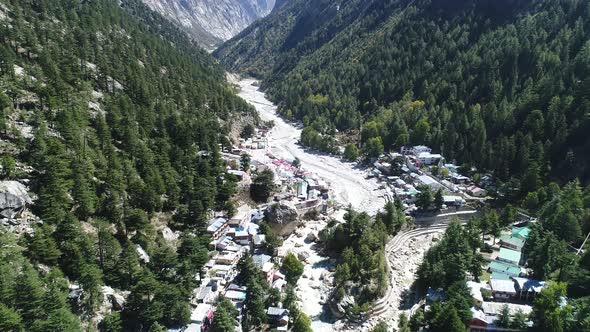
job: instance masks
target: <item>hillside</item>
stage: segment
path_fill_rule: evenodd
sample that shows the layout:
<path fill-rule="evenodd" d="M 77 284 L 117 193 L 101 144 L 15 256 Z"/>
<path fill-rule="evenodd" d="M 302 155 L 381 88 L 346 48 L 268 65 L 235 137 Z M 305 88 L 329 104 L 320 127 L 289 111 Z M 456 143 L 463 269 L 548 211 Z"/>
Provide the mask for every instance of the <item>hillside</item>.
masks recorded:
<path fill-rule="evenodd" d="M 213 49 L 218 45 L 234 36 L 256 20 L 269 14 L 272 10 L 274 6 L 275 0 L 190 0 L 186 1 L 176 0 L 143 0 L 149 7 L 158 12 L 175 23 L 207 49 Z"/>
<path fill-rule="evenodd" d="M 62 0 L 40 1 L 0 0 L 0 134 L 2 210 L 0 231 L 0 331 L 13 331 L 161 331 L 163 327 L 182 326 L 190 319 L 189 300 L 202 266 L 208 259 L 208 239 L 204 232 L 209 209 L 233 209 L 227 202 L 235 187 L 234 180 L 226 175 L 218 146 L 227 142 L 226 135 L 234 119 L 252 115 L 252 108 L 236 96 L 225 80 L 224 72 L 210 56 L 178 29 L 137 0 L 120 1 L 110 0 Z"/>
<path fill-rule="evenodd" d="M 282 114 L 287 117 L 302 120 L 310 137 L 317 133 L 328 137 L 337 131 L 354 132 L 363 126 L 360 143 L 381 140 L 386 149 L 396 150 L 404 144 L 427 144 L 443 152 L 447 159 L 472 164 L 495 173 L 506 184 L 506 189 L 517 196 L 536 189 L 546 179 L 567 180 L 579 177 L 586 184 L 590 179 L 590 141 L 585 133 L 590 129 L 590 118 L 587 113 L 590 45 L 587 41 L 587 32 L 590 27 L 590 12 L 584 1 L 438 1 L 420 0 L 358 1 L 296 0 L 284 5 L 264 19 L 257 22 L 218 49 L 215 54 L 228 68 L 260 77 L 270 97 L 280 104 Z M 329 142 L 317 147 L 330 147 Z"/>

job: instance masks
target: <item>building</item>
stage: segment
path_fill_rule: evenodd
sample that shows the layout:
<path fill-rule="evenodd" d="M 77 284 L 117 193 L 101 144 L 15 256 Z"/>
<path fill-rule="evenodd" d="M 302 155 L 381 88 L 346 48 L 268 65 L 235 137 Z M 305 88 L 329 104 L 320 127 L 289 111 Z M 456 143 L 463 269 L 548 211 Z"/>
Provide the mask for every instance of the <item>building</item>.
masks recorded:
<path fill-rule="evenodd" d="M 502 247 L 521 252 L 526 240 L 519 238 L 506 235 L 505 235 L 501 237 L 500 238 L 500 243 Z"/>
<path fill-rule="evenodd" d="M 438 154 L 433 154 L 429 152 L 422 152 L 417 155 L 416 154 L 417 160 L 423 165 L 427 165 L 425 166 L 436 164 L 443 159 L 442 155 Z"/>
<path fill-rule="evenodd" d="M 516 227 L 512 228 L 512 237 L 518 238 L 524 240 L 526 240 L 527 239 L 530 232 L 530 228 L 528 227 Z"/>
<path fill-rule="evenodd" d="M 251 210 L 247 205 L 243 205 L 238 208 L 238 209 L 236 213 L 233 217 L 231 217 L 228 223 L 230 227 L 237 227 L 244 226 L 248 223 L 250 222 L 251 216 Z"/>
<path fill-rule="evenodd" d="M 202 328 L 207 328 L 210 324 L 213 313 L 213 306 L 209 304 L 205 303 L 201 303 L 191 312 L 191 323 L 198 325 Z"/>
<path fill-rule="evenodd" d="M 228 251 L 224 251 L 220 253 L 219 253 L 215 258 L 216 263 L 220 265 L 233 265 L 237 264 L 237 263 L 241 257 L 240 253 L 238 252 Z"/>
<path fill-rule="evenodd" d="M 482 198 L 486 196 L 487 194 L 487 192 L 483 189 L 476 186 L 472 186 L 466 189 L 470 196 Z"/>
<path fill-rule="evenodd" d="M 287 331 L 289 320 L 289 310 L 281 308 L 275 307 L 270 307 L 267 309 L 267 313 L 268 319 L 270 324 L 274 326 L 277 331 Z"/>
<path fill-rule="evenodd" d="M 466 202 L 465 201 L 462 197 L 458 196 L 455 196 L 443 195 L 444 204 L 448 206 L 461 206 L 465 205 Z"/>
<path fill-rule="evenodd" d="M 260 248 L 264 247 L 265 243 L 266 243 L 266 239 L 264 234 L 259 234 L 261 235 L 254 235 L 252 241 L 254 248 Z"/>
<path fill-rule="evenodd" d="M 474 282 L 472 281 L 468 281 L 466 285 L 470 288 L 472 297 L 477 307 L 481 306 L 484 300 L 481 291 L 482 288 L 488 288 L 486 284 Z"/>
<path fill-rule="evenodd" d="M 503 274 L 507 276 L 508 277 L 504 279 L 509 279 L 509 277 L 517 277 L 520 275 L 521 271 L 520 267 L 516 265 L 504 262 L 497 260 L 495 260 L 490 262 L 488 270 L 493 274 L 495 273 L 499 274 Z"/>
<path fill-rule="evenodd" d="M 520 265 L 521 258 L 522 256 L 521 252 L 505 248 L 500 248 L 499 254 L 497 258 L 497 260 L 517 265 Z"/>
<path fill-rule="evenodd" d="M 300 199 L 307 199 L 308 183 L 304 181 L 301 181 L 297 183 L 297 197 Z"/>
<path fill-rule="evenodd" d="M 210 221 L 208 226 L 207 228 L 207 232 L 211 235 L 214 240 L 217 240 L 224 236 L 227 231 L 228 227 L 227 223 L 227 219 L 220 217 L 219 217 Z"/>
<path fill-rule="evenodd" d="M 514 280 L 500 280 L 491 278 L 490 281 L 490 286 L 492 295 L 496 301 L 505 302 L 510 301 L 516 297 L 517 293 L 515 287 Z"/>
<path fill-rule="evenodd" d="M 441 188 L 441 185 L 433 178 L 427 175 L 421 175 L 417 177 L 418 181 L 419 181 L 424 185 L 429 187 L 434 190 Z"/>
<path fill-rule="evenodd" d="M 533 301 L 536 297 L 546 285 L 544 281 L 540 281 L 531 279 L 515 277 L 513 279 L 516 285 L 516 290 L 520 299 L 524 301 Z"/>
<path fill-rule="evenodd" d="M 428 153 L 432 152 L 432 149 L 426 146 L 420 145 L 419 145 L 411 148 L 411 153 L 415 156 L 417 156 L 422 153 Z"/>

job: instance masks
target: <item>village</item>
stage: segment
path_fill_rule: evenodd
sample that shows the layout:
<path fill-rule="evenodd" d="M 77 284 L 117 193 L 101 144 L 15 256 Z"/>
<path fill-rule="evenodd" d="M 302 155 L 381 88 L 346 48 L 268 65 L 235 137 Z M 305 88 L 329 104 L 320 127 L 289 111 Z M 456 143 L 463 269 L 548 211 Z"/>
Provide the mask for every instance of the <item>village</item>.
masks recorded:
<path fill-rule="evenodd" d="M 267 151 L 266 128 L 258 128 L 252 138 L 241 139 L 239 147 L 223 154 L 230 167 L 227 171 L 239 180 L 239 186 L 247 187 L 251 182 L 250 174 L 270 170 L 274 175 L 276 192 L 273 203 L 262 204 L 255 209 L 246 204 L 241 205 L 232 217 L 217 212 L 208 224 L 207 231 L 211 238 L 210 248 L 213 254 L 201 273 L 200 287 L 195 290 L 193 296 L 191 322 L 184 331 L 191 332 L 207 330 L 211 324 L 215 310 L 215 305 L 220 295 L 230 300 L 239 312 L 243 309 L 248 287 L 234 283 L 234 279 L 239 272 L 238 263 L 244 255 L 250 255 L 262 278 L 273 288 L 283 293 L 287 284 L 286 277 L 280 266 L 289 253 L 296 255 L 300 261 L 306 262 L 310 256 L 304 245 L 288 240 L 271 252 L 268 249 L 266 235 L 261 232 L 260 225 L 265 219 L 265 214 L 274 215 L 273 232 L 282 237 L 287 237 L 292 234 L 301 239 L 308 249 L 317 238 L 317 231 L 305 234 L 298 230 L 300 216 L 326 214 L 334 210 L 334 203 L 331 198 L 329 185 L 315 174 L 302 170 L 295 162 L 275 158 Z M 266 310 L 270 330 L 287 331 L 291 320 L 289 310 L 279 307 L 269 306 Z M 251 165 L 240 165 L 243 154 L 264 153 L 268 156 L 267 163 L 252 161 Z M 242 323 L 238 322 L 238 331 Z"/>
<path fill-rule="evenodd" d="M 424 146 L 403 147 L 400 153 L 392 153 L 381 157 L 373 163 L 374 167 L 369 176 L 378 178 L 388 189 L 388 193 L 392 198 L 403 201 L 408 215 L 412 215 L 416 222 L 421 220 L 432 223 L 448 221 L 445 217 L 450 215 L 464 222 L 478 214 L 482 204 L 488 197 L 488 193 L 495 190 L 493 179 L 490 175 L 477 176 L 477 182 L 459 172 L 460 167 L 446 162 L 442 154 L 433 154 L 431 148 Z M 532 311 L 532 304 L 535 298 L 546 285 L 544 281 L 528 278 L 532 271 L 526 268 L 526 259 L 522 252 L 530 231 L 530 224 L 537 221 L 523 214 L 518 222 L 501 230 L 500 237 L 489 235 L 485 236 L 485 251 L 481 250 L 486 263 L 482 264 L 482 274 L 479 281 L 467 281 L 473 301 L 472 314 L 473 318 L 469 325 L 471 331 L 521 331 L 522 329 L 499 326 L 498 321 L 502 315 L 518 316 L 528 326 L 533 326 L 528 316 Z M 420 194 L 425 190 L 440 192 L 442 199 L 440 206 L 420 207 Z M 422 309 L 427 311 L 429 305 L 438 300 L 444 300 L 445 292 L 441 289 L 429 289 L 422 307 L 415 305 L 409 314 Z"/>

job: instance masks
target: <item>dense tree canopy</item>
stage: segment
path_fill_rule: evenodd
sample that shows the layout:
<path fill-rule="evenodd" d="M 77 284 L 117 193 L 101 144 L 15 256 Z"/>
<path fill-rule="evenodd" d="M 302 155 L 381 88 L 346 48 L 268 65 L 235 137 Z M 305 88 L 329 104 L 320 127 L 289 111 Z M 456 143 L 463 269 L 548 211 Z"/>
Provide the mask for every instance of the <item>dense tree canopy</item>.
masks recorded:
<path fill-rule="evenodd" d="M 0 329 L 20 331 L 80 331 L 80 321 L 72 312 L 89 321 L 103 302 L 102 285 L 131 292 L 123 311 L 110 313 L 97 328 L 106 331 L 154 331 L 185 324 L 190 318 L 189 298 L 202 267 L 208 259 L 208 240 L 203 231 L 210 209 L 226 206 L 236 184 L 226 177 L 218 146 L 229 130 L 233 115 L 251 113 L 253 109 L 236 96 L 225 80 L 224 73 L 205 52 L 176 28 L 138 1 L 79 0 L 33 1 L 7 0 L 0 5 L 0 97 L 3 179 L 27 179 L 30 188 L 38 197 L 32 209 L 44 222 L 13 246 L 6 246 L 13 240 L 0 240 Z M 168 222 L 169 226 L 184 233 L 177 248 L 166 243 L 152 223 L 155 217 Z M 82 291 L 71 306 L 66 302 L 67 288 L 66 277 Z M 137 253 L 144 252 L 152 259 L 149 263 Z"/>
<path fill-rule="evenodd" d="M 590 11 L 585 1 L 442 1 L 422 0 L 384 1 L 380 0 L 360 1 L 303 0 L 289 2 L 264 19 L 257 22 L 214 53 L 231 68 L 260 76 L 269 95 L 278 103 L 283 114 L 300 120 L 313 131 L 314 143 L 320 136 L 323 142 L 337 130 L 362 129 L 361 141 L 372 152 L 377 138 L 381 138 L 385 149 L 396 149 L 405 144 L 425 144 L 441 150 L 447 159 L 473 163 L 479 167 L 491 170 L 505 182 L 513 177 L 523 179 L 518 189 L 525 194 L 538 188 L 547 175 L 564 180 L 579 177 L 586 183 L 590 180 L 587 135 L 590 123 L 587 113 L 590 59 L 590 45 L 585 41 L 590 22 Z"/>

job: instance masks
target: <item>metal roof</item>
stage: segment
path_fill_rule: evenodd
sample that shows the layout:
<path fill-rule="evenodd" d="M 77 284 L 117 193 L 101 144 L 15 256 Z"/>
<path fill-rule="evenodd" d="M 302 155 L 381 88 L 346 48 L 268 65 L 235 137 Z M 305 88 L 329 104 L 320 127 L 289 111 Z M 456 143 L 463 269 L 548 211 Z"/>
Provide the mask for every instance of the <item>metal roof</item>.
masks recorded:
<path fill-rule="evenodd" d="M 504 260 L 516 263 L 517 264 L 520 262 L 521 258 L 521 252 L 505 248 L 501 248 L 498 257 L 498 259 Z"/>

